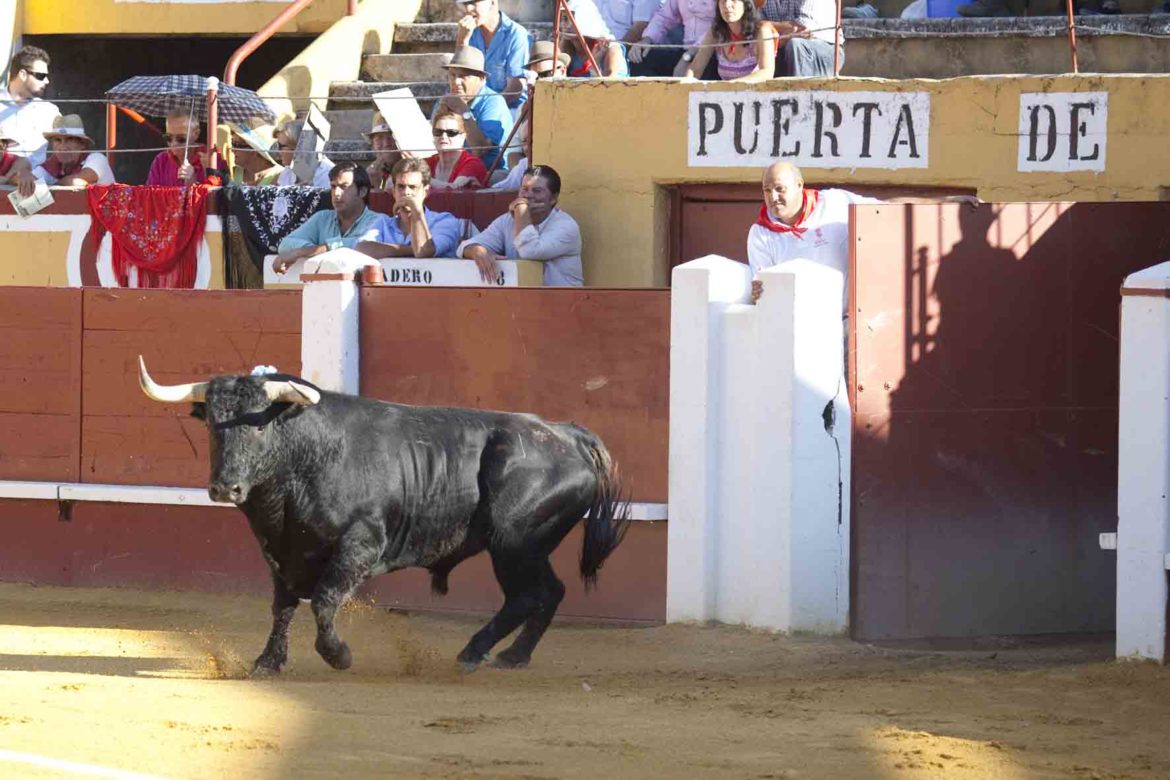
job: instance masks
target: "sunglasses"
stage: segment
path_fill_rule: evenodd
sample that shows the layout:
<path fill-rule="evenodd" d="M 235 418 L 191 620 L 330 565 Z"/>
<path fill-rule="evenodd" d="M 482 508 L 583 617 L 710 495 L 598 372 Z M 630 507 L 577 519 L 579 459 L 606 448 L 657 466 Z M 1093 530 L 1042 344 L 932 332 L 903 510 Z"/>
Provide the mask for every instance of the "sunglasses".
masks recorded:
<path fill-rule="evenodd" d="M 172 134 L 166 133 L 161 136 L 166 143 L 184 143 L 188 142 L 189 134 Z"/>
<path fill-rule="evenodd" d="M 25 71 L 29 76 L 39 81 L 46 81 L 49 77 L 49 73 L 47 72 Z"/>
<path fill-rule="evenodd" d="M 455 129 L 446 129 L 434 128 L 432 132 L 433 137 L 437 138 L 444 135 L 449 138 L 453 138 L 463 134 L 463 131 Z"/>

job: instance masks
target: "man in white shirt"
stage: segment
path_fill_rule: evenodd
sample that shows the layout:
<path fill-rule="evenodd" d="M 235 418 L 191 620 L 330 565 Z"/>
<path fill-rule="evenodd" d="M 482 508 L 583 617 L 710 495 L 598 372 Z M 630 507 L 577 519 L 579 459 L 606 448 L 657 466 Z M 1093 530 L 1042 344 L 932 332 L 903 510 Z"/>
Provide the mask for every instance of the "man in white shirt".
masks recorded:
<path fill-rule="evenodd" d="M 115 178 L 105 154 L 89 151 L 96 143 L 86 134 L 81 117 L 77 115 L 58 116 L 54 121 L 52 130 L 44 133 L 44 137 L 50 142 L 51 152 L 43 164 L 34 169 L 33 175 L 51 186 L 73 186 L 84 187 L 93 184 L 115 184 Z M 20 188 L 22 196 L 32 195 L 31 187 L 26 193 L 23 183 Z"/>
<path fill-rule="evenodd" d="M 492 283 L 497 275 L 496 261 L 503 259 L 520 259 L 544 262 L 543 285 L 548 286 L 583 286 L 580 230 L 574 219 L 556 207 L 561 185 L 559 174 L 549 166 L 539 165 L 530 168 L 521 183 L 518 197 L 510 204 L 508 212 L 496 218 L 483 232 L 461 244 L 455 254 L 460 258 L 475 260 L 484 282 Z"/>
<path fill-rule="evenodd" d="M 747 245 L 749 262 L 754 274 L 767 267 L 780 266 L 797 259 L 807 259 L 835 270 L 842 276 L 843 289 L 848 293 L 849 205 L 882 202 L 839 189 L 816 190 L 805 187 L 800 169 L 791 163 L 777 162 L 766 168 L 762 180 L 763 200 L 758 219 L 749 231 Z M 761 281 L 752 280 L 752 302 L 757 301 L 762 292 Z"/>
<path fill-rule="evenodd" d="M 43 49 L 27 45 L 14 55 L 11 62 L 7 87 L 0 89 L 0 132 L 16 141 L 7 150 L 11 153 L 28 158 L 33 167 L 43 163 L 47 155 L 47 144 L 43 134 L 52 129 L 54 119 L 60 115 L 59 108 L 50 102 L 44 101 L 42 97 L 49 82 L 49 56 Z"/>

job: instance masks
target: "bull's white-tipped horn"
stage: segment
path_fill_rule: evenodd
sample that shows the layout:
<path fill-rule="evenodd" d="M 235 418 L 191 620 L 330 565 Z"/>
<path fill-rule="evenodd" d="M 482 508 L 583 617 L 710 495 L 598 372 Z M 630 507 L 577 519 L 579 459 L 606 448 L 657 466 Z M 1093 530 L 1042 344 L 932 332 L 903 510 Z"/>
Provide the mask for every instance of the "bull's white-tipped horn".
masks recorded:
<path fill-rule="evenodd" d="M 289 381 L 267 381 L 264 385 L 265 391 L 270 401 L 274 402 L 284 402 L 302 405 L 312 405 L 320 402 L 320 393 L 312 387 Z"/>
<path fill-rule="evenodd" d="M 144 393 L 153 400 L 171 403 L 194 402 L 203 402 L 206 396 L 207 382 L 173 385 L 159 385 L 154 382 L 148 373 L 143 358 L 139 355 L 139 375 L 140 385 Z"/>

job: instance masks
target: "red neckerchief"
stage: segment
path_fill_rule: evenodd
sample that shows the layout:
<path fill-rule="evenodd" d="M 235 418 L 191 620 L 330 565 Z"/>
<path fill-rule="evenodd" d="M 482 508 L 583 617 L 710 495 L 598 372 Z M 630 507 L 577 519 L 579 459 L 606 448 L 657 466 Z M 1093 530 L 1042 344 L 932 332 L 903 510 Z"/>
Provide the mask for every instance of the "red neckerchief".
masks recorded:
<path fill-rule="evenodd" d="M 584 77 L 589 76 L 592 72 L 592 66 L 588 56 L 583 58 L 583 63 L 575 70 L 569 72 L 568 75 L 572 77 Z M 598 59 L 599 50 L 602 44 L 607 42 L 605 39 L 586 39 L 590 46 L 594 59 Z"/>
<path fill-rule="evenodd" d="M 65 166 L 55 155 L 51 155 L 42 165 L 43 169 L 52 176 L 59 181 L 67 176 L 71 176 L 79 172 L 83 166 L 83 160 L 79 160 L 70 166 Z"/>
<path fill-rule="evenodd" d="M 726 48 L 726 54 L 729 58 L 734 55 L 738 49 L 738 43 L 734 43 Z M 736 42 L 742 41 L 745 39 L 743 35 L 739 35 L 729 30 L 730 38 L 731 41 Z"/>
<path fill-rule="evenodd" d="M 800 239 L 807 230 L 803 225 L 816 208 L 819 201 L 819 192 L 806 187 L 803 192 L 803 202 L 801 212 L 794 224 L 790 226 L 781 222 L 773 221 L 770 216 L 766 204 L 762 205 L 756 224 L 760 225 L 773 232 L 780 233 L 791 233 Z"/>

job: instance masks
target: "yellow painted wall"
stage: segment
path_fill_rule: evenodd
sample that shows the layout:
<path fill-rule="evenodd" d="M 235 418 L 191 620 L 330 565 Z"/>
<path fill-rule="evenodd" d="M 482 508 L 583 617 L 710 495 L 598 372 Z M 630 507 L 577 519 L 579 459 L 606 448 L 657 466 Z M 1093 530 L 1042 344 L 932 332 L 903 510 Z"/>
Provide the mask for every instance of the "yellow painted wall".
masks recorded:
<path fill-rule="evenodd" d="M 0 258 L 7 259 L 0 263 L 0 286 L 68 286 L 66 259 L 71 238 L 70 231 L 54 232 L 21 232 L 0 230 Z M 222 270 L 220 276 L 222 287 Z"/>
<path fill-rule="evenodd" d="M 1170 76 L 1115 76 L 1040 76 L 974 77 L 946 80 L 891 81 L 871 79 L 780 81 L 759 85 L 646 82 L 538 81 L 535 105 L 534 158 L 558 169 L 564 184 L 559 204 L 579 221 L 583 237 L 586 282 L 596 286 L 666 286 L 669 282 L 667 263 L 668 185 L 703 182 L 758 183 L 761 168 L 689 168 L 687 149 L 688 96 L 691 91 L 829 89 L 844 91 L 925 91 L 932 94 L 929 167 L 921 170 L 806 169 L 806 178 L 830 185 L 930 185 L 974 188 L 987 201 L 1107 200 L 1159 200 L 1170 183 L 1170 110 Z M 1091 92 L 1109 92 L 1106 170 L 1100 173 L 1021 173 L 1017 171 L 1019 96 L 1021 92 Z"/>
<path fill-rule="evenodd" d="M 156 35 L 172 33 L 185 35 L 216 34 L 252 35 L 283 10 L 285 4 L 280 2 L 182 2 L 178 0 L 157 2 L 133 2 L 110 0 L 24 0 L 23 33 L 30 35 L 53 34 L 147 34 Z M 291 23 L 282 29 L 281 33 L 316 33 L 326 29 L 346 13 L 346 0 L 315 0 Z"/>

